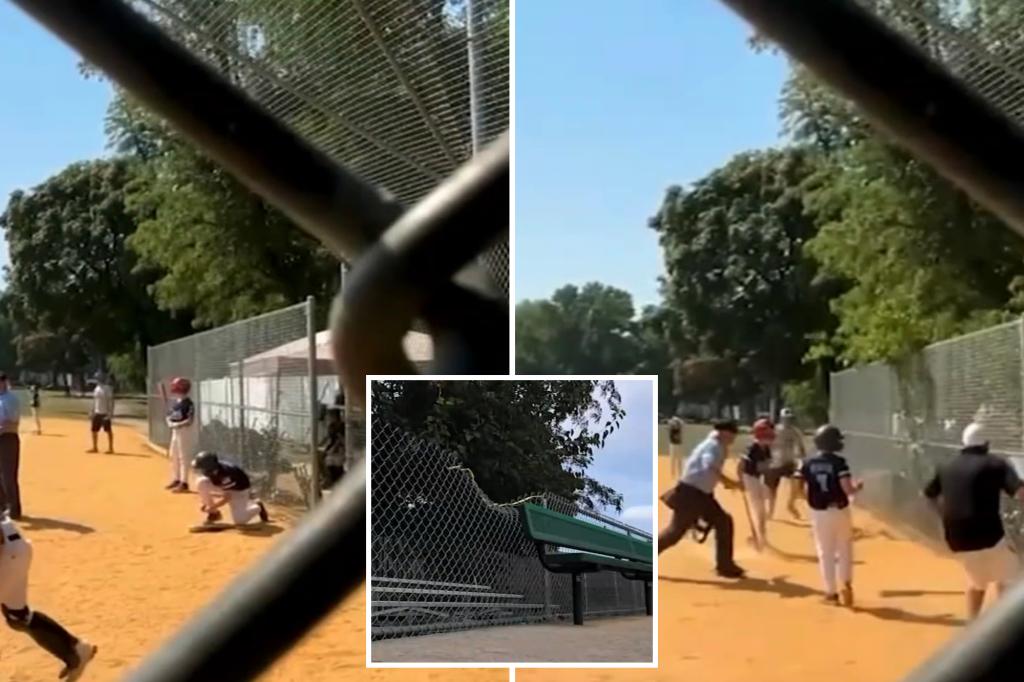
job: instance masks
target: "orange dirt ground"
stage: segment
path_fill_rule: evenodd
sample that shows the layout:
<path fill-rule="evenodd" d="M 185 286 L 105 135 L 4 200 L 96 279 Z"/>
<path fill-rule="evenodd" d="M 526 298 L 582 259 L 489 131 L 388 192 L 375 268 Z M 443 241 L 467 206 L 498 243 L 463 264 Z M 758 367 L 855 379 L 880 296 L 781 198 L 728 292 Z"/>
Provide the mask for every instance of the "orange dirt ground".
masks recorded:
<path fill-rule="evenodd" d="M 896 682 L 962 629 L 964 576 L 955 562 L 898 536 L 892 529 L 860 511 L 855 514 L 856 535 L 854 580 L 858 606 L 853 610 L 827 606 L 820 602 L 821 585 L 809 527 L 789 520 L 787 512 L 769 526 L 769 540 L 782 551 L 758 555 L 744 543 L 750 528 L 738 493 L 718 493 L 737 525 L 737 561 L 748 570 L 749 579 L 737 583 L 720 579 L 712 572 L 713 535 L 704 546 L 687 539 L 662 554 L 659 561 L 659 670 L 519 670 L 518 682 L 539 682 L 713 680 L 720 682 L 788 682 L 799 679 L 838 682 Z M 668 459 L 660 458 L 659 480 L 662 491 L 671 485 Z M 659 504 L 659 524 L 668 523 L 668 509 Z"/>
<path fill-rule="evenodd" d="M 25 520 L 19 525 L 34 544 L 35 554 L 30 581 L 30 603 L 101 647 L 82 682 L 116 681 L 282 536 L 242 535 L 232 531 L 216 534 L 189 534 L 187 528 L 201 519 L 195 495 L 173 495 L 161 490 L 167 479 L 167 460 L 146 450 L 143 439 L 132 427 L 115 425 L 117 455 L 86 454 L 89 438 L 85 420 L 43 419 L 44 435 L 22 434 L 21 482 Z M 361 590 L 260 679 L 267 682 L 374 680 L 378 681 L 507 680 L 505 670 L 365 670 L 365 600 Z M 38 682 L 55 680 L 61 664 L 39 649 L 28 637 L 0 626 L 0 681 Z"/>
<path fill-rule="evenodd" d="M 955 563 L 899 536 L 861 512 L 858 516 L 856 583 L 859 605 L 855 612 L 819 604 L 819 581 L 808 528 L 784 520 L 770 525 L 771 539 L 785 554 L 757 555 L 743 546 L 737 556 L 753 578 L 737 583 L 720 580 L 711 573 L 711 546 L 685 541 L 660 557 L 660 670 L 519 670 L 520 682 L 603 680 L 715 680 L 719 682 L 788 682 L 794 679 L 828 679 L 832 682 L 894 682 L 958 631 L 963 578 Z M 117 680 L 281 536 L 263 537 L 233 533 L 189 535 L 186 528 L 199 519 L 195 496 L 175 496 L 160 490 L 166 479 L 166 460 L 145 450 L 142 437 L 129 426 L 117 428 L 118 455 L 86 454 L 88 436 L 85 421 L 46 419 L 43 436 L 24 434 L 21 477 L 26 519 L 21 526 L 37 548 L 30 584 L 31 603 L 100 645 L 100 653 L 84 681 Z M 261 679 L 285 682 L 332 680 L 506 680 L 504 670 L 365 670 L 365 598 L 360 590 Z M 0 680 L 31 682 L 54 679 L 60 666 L 25 636 L 3 628 L 0 649 Z M 737 523 L 738 545 L 749 532 L 738 495 L 723 496 Z M 668 461 L 661 459 L 661 489 L 669 486 Z M 659 524 L 667 520 L 661 507 Z"/>

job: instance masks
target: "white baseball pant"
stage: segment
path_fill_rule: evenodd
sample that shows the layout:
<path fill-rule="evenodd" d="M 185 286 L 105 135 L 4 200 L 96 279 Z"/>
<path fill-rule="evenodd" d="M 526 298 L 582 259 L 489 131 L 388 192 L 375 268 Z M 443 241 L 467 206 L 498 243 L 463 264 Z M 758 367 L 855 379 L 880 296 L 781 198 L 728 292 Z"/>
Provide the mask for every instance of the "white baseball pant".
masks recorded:
<path fill-rule="evenodd" d="M 226 497 L 234 525 L 240 525 L 245 524 L 259 514 L 260 509 L 259 504 L 252 499 L 249 490 L 239 491 L 225 490 L 213 484 L 211 480 L 204 476 L 196 480 L 196 490 L 204 507 L 213 506 L 216 497 Z"/>
<path fill-rule="evenodd" d="M 832 595 L 838 593 L 837 584 L 837 571 L 839 581 L 845 584 L 852 581 L 853 553 L 853 530 L 851 509 L 848 505 L 845 509 L 811 510 L 811 522 L 818 555 L 820 568 L 827 594 Z"/>
<path fill-rule="evenodd" d="M 171 471 L 171 481 L 188 482 L 188 471 L 195 453 L 197 439 L 194 427 L 171 428 L 171 439 L 169 449 L 169 455 Z"/>
<path fill-rule="evenodd" d="M 1016 581 L 1020 573 L 1020 565 L 1015 554 L 1010 549 L 1005 538 L 992 547 L 976 551 L 960 552 L 954 554 L 964 567 L 968 577 L 968 585 L 972 590 L 985 591 L 990 584 L 995 584 L 1005 587 Z"/>
<path fill-rule="evenodd" d="M 31 543 L 22 538 L 14 541 L 6 541 L 0 549 L 0 603 L 12 610 L 20 610 L 27 607 L 27 595 L 29 571 L 33 553 Z"/>
<path fill-rule="evenodd" d="M 770 492 L 766 485 L 761 478 L 743 474 L 744 493 L 746 497 L 749 510 L 755 527 L 751 529 L 758 546 L 763 548 L 767 543 L 767 520 L 769 516 Z"/>

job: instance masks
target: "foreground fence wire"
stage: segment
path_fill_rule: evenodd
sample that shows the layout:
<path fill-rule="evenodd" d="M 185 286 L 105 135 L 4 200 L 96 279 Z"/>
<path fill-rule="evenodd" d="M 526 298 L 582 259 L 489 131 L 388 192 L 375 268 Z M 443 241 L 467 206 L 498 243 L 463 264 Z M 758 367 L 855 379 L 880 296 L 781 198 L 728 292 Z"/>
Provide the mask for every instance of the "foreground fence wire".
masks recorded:
<path fill-rule="evenodd" d="M 961 431 L 975 419 L 984 423 L 993 450 L 1011 459 L 1024 475 L 1024 391 L 1021 384 L 1024 371 L 1024 319 L 934 344 L 898 366 L 879 363 L 835 373 L 831 378 L 831 418 L 846 434 L 846 453 L 852 465 L 865 476 L 867 487 L 860 500 L 878 511 L 939 543 L 943 539 L 936 515 L 920 493 L 939 463 L 959 453 Z M 1009 538 L 1019 548 L 1024 562 L 1024 515 L 1020 505 L 1006 498 L 1004 502 L 1004 518 Z"/>
<path fill-rule="evenodd" d="M 320 404 L 332 401 L 338 384 L 330 358 L 310 335 L 314 313 L 313 301 L 300 304 L 152 347 L 148 355 L 148 406 L 149 438 L 154 444 L 166 447 L 171 437 L 165 422 L 166 405 L 159 386 L 166 388 L 174 375 L 190 378 L 198 417 L 199 449 L 215 451 L 243 466 L 253 477 L 258 492 L 268 500 L 295 506 L 310 506 L 316 497 L 314 455 Z"/>
<path fill-rule="evenodd" d="M 391 424 L 375 421 L 371 427 L 371 636 L 373 640 L 495 625 L 548 621 L 572 617 L 571 576 L 548 573 L 541 565 L 534 546 L 522 532 L 516 505 L 497 505 L 488 499 L 454 455 Z M 585 574 L 584 596 L 586 617 L 645 613 L 644 582 L 627 580 L 614 572 Z M 650 534 L 599 514 L 578 508 L 576 504 L 555 494 L 533 496 L 530 501 L 599 525 L 651 540 Z"/>

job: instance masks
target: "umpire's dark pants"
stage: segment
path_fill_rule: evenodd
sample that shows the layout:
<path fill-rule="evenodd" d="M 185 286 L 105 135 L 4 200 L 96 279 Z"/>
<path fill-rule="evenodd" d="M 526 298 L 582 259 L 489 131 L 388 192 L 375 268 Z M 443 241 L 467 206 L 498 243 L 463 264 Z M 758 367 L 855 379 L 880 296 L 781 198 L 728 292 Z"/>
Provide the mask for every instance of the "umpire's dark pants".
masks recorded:
<path fill-rule="evenodd" d="M 22 515 L 20 492 L 18 478 L 20 458 L 20 439 L 17 433 L 2 433 L 0 437 L 0 509 L 6 508 L 12 517 L 17 518 Z"/>
<path fill-rule="evenodd" d="M 698 520 L 702 519 L 714 530 L 716 547 L 716 563 L 718 570 L 734 566 L 733 551 L 733 541 L 734 527 L 732 518 L 722 507 L 712 495 L 680 481 L 675 488 L 661 496 L 662 501 L 674 511 L 668 526 L 659 533 L 659 554 L 680 541 L 686 533 L 694 527 Z"/>

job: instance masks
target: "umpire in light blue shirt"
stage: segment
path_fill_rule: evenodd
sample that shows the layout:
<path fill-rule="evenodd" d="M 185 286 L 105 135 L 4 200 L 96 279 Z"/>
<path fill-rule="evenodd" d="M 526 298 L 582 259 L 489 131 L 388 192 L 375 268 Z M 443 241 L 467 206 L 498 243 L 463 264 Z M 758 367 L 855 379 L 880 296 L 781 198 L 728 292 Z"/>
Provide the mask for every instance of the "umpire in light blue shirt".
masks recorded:
<path fill-rule="evenodd" d="M 6 509 L 12 519 L 17 520 L 22 516 L 19 482 L 18 477 L 20 454 L 20 440 L 18 432 L 20 419 L 20 409 L 19 402 L 10 387 L 9 379 L 5 373 L 0 372 L 0 509 Z"/>
<path fill-rule="evenodd" d="M 723 577 L 742 578 L 745 572 L 735 562 L 733 556 L 734 525 L 732 518 L 714 497 L 714 490 L 720 481 L 726 488 L 739 488 L 739 483 L 729 478 L 723 471 L 729 445 L 734 441 L 738 433 L 736 421 L 716 421 L 713 432 L 692 451 L 685 463 L 682 476 L 674 488 L 662 495 L 661 499 L 672 511 L 671 523 L 659 533 L 659 554 L 680 541 L 701 519 L 714 530 L 716 547 L 716 572 Z"/>

